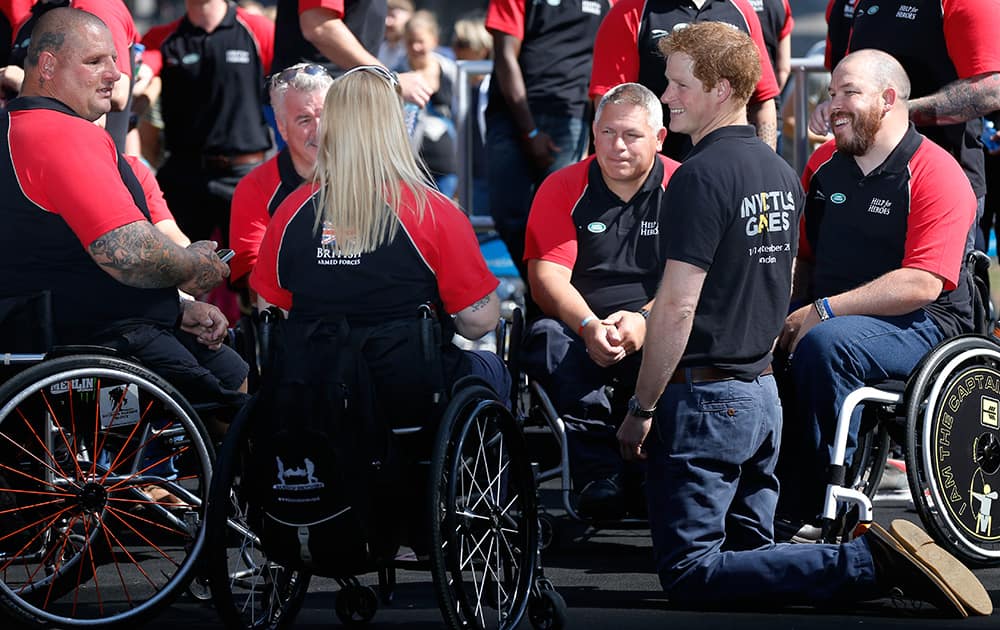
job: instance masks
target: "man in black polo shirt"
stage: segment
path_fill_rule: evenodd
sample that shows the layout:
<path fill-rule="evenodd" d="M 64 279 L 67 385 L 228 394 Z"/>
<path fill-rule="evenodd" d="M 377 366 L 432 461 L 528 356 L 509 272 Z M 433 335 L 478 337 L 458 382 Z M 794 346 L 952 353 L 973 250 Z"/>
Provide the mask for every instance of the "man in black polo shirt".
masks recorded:
<path fill-rule="evenodd" d="M 643 86 L 633 83 L 615 87 L 600 101 L 594 126 L 595 156 L 559 170 L 544 181 L 537 194 L 528 220 L 525 257 L 532 296 L 546 316 L 532 323 L 525 338 L 522 359 L 525 371 L 542 384 L 566 424 L 572 477 L 582 516 L 617 518 L 626 511 L 624 470 L 614 437 L 615 427 L 624 413 L 624 399 L 634 387 L 646 331 L 646 321 L 663 265 L 663 240 L 669 232 L 660 219 L 665 185 L 679 164 L 657 153 L 666 134 L 662 121 L 662 110 L 656 96 Z M 612 386 L 619 395 L 612 400 L 605 387 Z"/>
<path fill-rule="evenodd" d="M 1000 13 L 995 3 L 960 0 L 831 0 L 828 12 L 827 68 L 833 68 L 848 52 L 869 48 L 882 50 L 897 58 L 909 76 L 912 84 L 909 113 L 919 132 L 944 148 L 961 164 L 978 199 L 977 216 L 982 216 L 986 191 L 984 159 L 979 138 L 982 131 L 981 117 L 1000 109 L 1000 48 L 997 44 L 997 35 L 1000 31 Z M 819 104 L 811 117 L 809 126 L 815 133 L 826 134 L 829 130 L 829 102 Z M 968 235 L 978 249 L 986 251 L 978 229 Z"/>
<path fill-rule="evenodd" d="M 909 80 L 899 63 L 883 52 L 869 49 L 848 55 L 837 66 L 831 82 L 831 121 L 835 139 L 815 151 L 802 178 L 809 191 L 802 226 L 802 244 L 797 261 L 794 294 L 806 303 L 787 317 L 779 344 L 793 354 L 791 366 L 795 403 L 782 440 L 782 492 L 779 514 L 794 525 L 812 519 L 820 512 L 827 464 L 831 461 L 837 413 L 847 395 L 865 383 L 886 378 L 905 379 L 923 356 L 941 340 L 972 330 L 972 285 L 962 268 L 968 232 L 975 216 L 976 199 L 957 162 L 946 151 L 916 132 L 908 117 Z M 847 455 L 849 462 L 857 439 L 860 416 L 853 420 Z"/>
<path fill-rule="evenodd" d="M 894 521 L 892 534 L 876 524 L 865 535 L 840 545 L 774 545 L 772 528 L 778 485 L 774 472 L 781 429 L 781 408 L 770 366 L 770 349 L 786 315 L 802 190 L 792 169 L 760 141 L 747 123 L 746 104 L 759 70 L 759 58 L 749 37 L 723 24 L 708 22 L 675 31 L 661 42 L 669 84 L 663 98 L 671 110 L 671 129 L 690 134 L 695 147 L 668 185 L 664 224 L 670 227 L 665 270 L 648 323 L 649 331 L 635 393 L 618 434 L 623 458 L 646 460 L 650 524 L 658 573 L 665 592 L 680 605 L 698 607 L 813 605 L 884 597 L 891 588 L 899 586 L 907 597 L 927 599 L 958 615 L 991 613 L 991 598 L 970 570 L 934 544 L 922 548 L 920 558 L 906 554 L 904 544 L 916 549 L 927 535 L 907 521 Z"/>
<path fill-rule="evenodd" d="M 486 112 L 486 140 L 490 211 L 497 231 L 523 278 L 528 279 L 523 259 L 526 222 L 536 189 L 547 175 L 580 159 L 586 151 L 588 140 L 586 92 L 595 36 L 603 16 L 607 14 L 612 3 L 607 0 L 569 0 L 565 2 L 526 2 L 522 0 L 490 0 L 485 25 L 493 36 L 494 70 L 489 87 L 489 101 Z M 534 305 L 528 300 L 528 317 L 534 316 Z"/>
<path fill-rule="evenodd" d="M 334 78 L 352 67 L 362 65 L 383 65 L 376 56 L 384 35 L 387 4 L 384 0 L 278 0 L 275 27 L 275 68 L 286 68 L 302 62 L 323 64 Z M 433 91 L 418 72 L 404 72 L 397 77 L 405 100 L 422 107 L 427 103 Z"/>
<path fill-rule="evenodd" d="M 139 359 L 196 401 L 235 395 L 247 373 L 247 366 L 229 347 L 219 347 L 227 332 L 227 322 L 215 306 L 179 299 L 177 288 L 196 295 L 207 291 L 227 277 L 229 268 L 216 257 L 214 242 L 200 241 L 181 249 L 153 226 L 142 186 L 105 130 L 91 123 L 111 108 L 112 87 L 121 75 L 114 63 L 114 48 L 109 30 L 96 16 L 74 8 L 56 8 L 39 18 L 28 50 L 22 96 L 12 101 L 0 117 L 1 136 L 5 145 L 0 162 L 0 193 L 4 200 L 4 229 L 0 235 L 0 273 L 4 278 L 2 296 L 23 296 L 45 289 L 51 291 L 55 341 L 60 344 L 93 343 L 115 347 Z"/>
<path fill-rule="evenodd" d="M 185 16 L 171 23 L 154 27 L 142 38 L 146 49 L 142 60 L 162 79 L 161 105 L 165 128 L 165 143 L 169 156 L 156 175 L 164 195 L 182 230 L 196 240 L 210 238 L 216 228 L 222 233 L 222 242 L 228 242 L 229 206 L 233 191 L 240 178 L 262 162 L 271 146 L 270 134 L 262 110 L 263 79 L 270 68 L 273 49 L 273 25 L 264 17 L 248 13 L 227 0 L 187 0 Z"/>

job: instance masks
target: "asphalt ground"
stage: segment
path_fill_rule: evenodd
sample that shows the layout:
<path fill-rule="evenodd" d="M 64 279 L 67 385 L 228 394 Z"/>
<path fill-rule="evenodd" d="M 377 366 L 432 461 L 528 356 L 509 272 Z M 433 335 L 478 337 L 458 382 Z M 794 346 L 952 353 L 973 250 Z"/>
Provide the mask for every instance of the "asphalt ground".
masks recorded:
<path fill-rule="evenodd" d="M 840 609 L 795 608 L 752 612 L 732 611 L 703 612 L 674 609 L 664 596 L 654 573 L 648 528 L 617 525 L 600 530 L 560 517 L 556 544 L 543 555 L 544 571 L 568 605 L 567 628 L 596 629 L 697 628 L 701 630 L 728 629 L 769 629 L 920 628 L 996 628 L 1000 623 L 1000 611 L 991 616 L 958 620 L 950 619 L 930 606 L 920 607 L 887 599 L 863 603 Z M 443 627 L 429 573 L 400 571 L 399 582 L 392 605 L 380 608 L 369 628 L 431 629 Z M 144 627 L 153 630 L 202 630 L 222 626 L 212 607 L 184 594 L 174 605 Z M 317 628 L 340 625 L 333 611 L 338 586 L 331 580 L 315 579 L 294 628 Z M 875 500 L 876 520 L 886 526 L 895 518 L 904 518 L 920 522 L 906 498 L 897 496 Z M 1000 602 L 1000 568 L 974 570 L 996 602 Z M 365 576 L 361 582 L 374 584 L 374 576 Z M 554 506 L 555 502 L 543 497 L 543 502 Z M 526 620 L 520 627 L 531 628 Z"/>

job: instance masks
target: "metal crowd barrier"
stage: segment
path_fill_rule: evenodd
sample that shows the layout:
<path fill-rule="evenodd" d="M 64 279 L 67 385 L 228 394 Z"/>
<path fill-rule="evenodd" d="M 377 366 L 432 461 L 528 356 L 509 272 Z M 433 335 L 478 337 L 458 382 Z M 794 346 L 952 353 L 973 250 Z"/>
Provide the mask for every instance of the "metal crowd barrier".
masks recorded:
<path fill-rule="evenodd" d="M 454 112 L 458 143 L 458 198 L 460 205 L 470 216 L 474 227 L 478 230 L 490 230 L 493 225 L 491 217 L 476 215 L 473 205 L 473 148 L 472 121 L 477 112 L 470 111 L 471 101 L 468 87 L 471 75 L 491 74 L 493 64 L 491 60 L 481 61 L 457 61 L 456 99 Z M 793 167 L 801 174 L 809 155 L 807 129 L 808 113 L 808 74 L 826 71 L 822 57 L 792 58 L 792 76 L 795 80 L 790 96 L 794 101 L 794 113 L 796 122 L 793 138 Z"/>

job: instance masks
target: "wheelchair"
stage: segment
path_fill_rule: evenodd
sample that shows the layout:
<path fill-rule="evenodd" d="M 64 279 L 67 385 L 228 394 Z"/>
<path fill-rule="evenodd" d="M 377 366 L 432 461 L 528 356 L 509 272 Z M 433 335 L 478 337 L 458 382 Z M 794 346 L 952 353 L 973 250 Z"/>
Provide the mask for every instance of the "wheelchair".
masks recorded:
<path fill-rule="evenodd" d="M 497 337 L 497 349 L 503 351 L 512 376 L 511 408 L 529 441 L 529 451 L 539 485 L 552 482 L 558 494 L 558 505 L 571 522 L 594 528 L 609 526 L 631 528 L 648 527 L 648 521 L 644 518 L 628 515 L 613 521 L 581 515 L 577 510 L 565 424 L 543 387 L 520 370 L 520 347 L 525 331 L 524 317 L 521 308 L 512 308 L 508 323 Z M 539 505 L 539 523 L 542 551 L 557 546 L 562 528 L 560 519 L 544 505 Z"/>
<path fill-rule="evenodd" d="M 403 466 L 399 480 L 427 479 L 409 495 L 427 500 L 415 509 L 421 521 L 415 527 L 427 533 L 427 550 L 397 556 L 402 539 L 374 540 L 372 546 L 390 551 L 376 556 L 367 569 L 378 574 L 378 589 L 362 584 L 356 575 L 344 576 L 332 567 L 328 573 L 339 585 L 334 612 L 346 626 L 371 622 L 380 606 L 392 602 L 397 569 L 429 570 L 445 627 L 506 630 L 518 626 L 526 614 L 534 627 L 559 628 L 565 624 L 566 603 L 544 576 L 540 562 L 535 479 L 519 424 L 492 390 L 475 379 L 463 379 L 455 384 L 436 431 L 423 425 L 392 427 L 395 451 L 418 454 Z M 244 481 L 248 463 L 252 416 L 246 408 L 233 422 L 222 445 L 212 481 L 208 514 L 206 563 L 215 606 L 226 628 L 269 628 L 292 624 L 306 596 L 312 575 L 270 560 L 251 519 L 253 500 Z"/>
<path fill-rule="evenodd" d="M 198 587 L 205 536 L 206 507 L 215 451 L 202 417 L 231 411 L 229 404 L 191 404 L 178 390 L 149 369 L 109 348 L 86 346 L 53 347 L 51 308 L 46 292 L 34 296 L 0 299 L 1 348 L 14 351 L 0 356 L 3 381 L 0 392 L 0 612 L 21 626 L 52 627 L 134 626 L 156 615 L 186 590 L 204 599 Z"/>
<path fill-rule="evenodd" d="M 41 354 L 13 353 L 2 355 L 4 369 L 16 372 L 0 389 L 0 611 L 20 625 L 44 627 L 133 626 L 168 606 L 192 580 L 205 539 L 203 524 L 214 450 L 196 409 L 171 385 L 143 366 L 98 348 L 68 347 Z"/>
<path fill-rule="evenodd" d="M 873 520 L 872 498 L 887 457 L 890 435 L 904 450 L 907 479 L 915 507 L 925 527 L 938 544 L 970 566 L 981 567 L 1000 566 L 1000 525 L 993 531 L 992 510 L 1000 488 L 1000 341 L 991 331 L 995 320 L 989 300 L 988 257 L 973 251 L 967 262 L 977 286 L 977 332 L 948 339 L 935 346 L 918 364 L 905 382 L 890 381 L 866 385 L 849 394 L 838 414 L 833 453 L 821 516 L 824 539 L 830 542 L 862 534 Z M 862 407 L 862 429 L 855 457 L 849 465 L 845 460 L 850 421 L 857 408 Z"/>

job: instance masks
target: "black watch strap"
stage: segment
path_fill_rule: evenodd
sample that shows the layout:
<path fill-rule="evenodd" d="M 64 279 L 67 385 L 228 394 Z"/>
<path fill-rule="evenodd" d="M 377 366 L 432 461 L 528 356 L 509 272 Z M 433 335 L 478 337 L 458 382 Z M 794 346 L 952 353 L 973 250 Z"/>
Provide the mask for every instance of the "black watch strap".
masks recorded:
<path fill-rule="evenodd" d="M 655 405 L 650 409 L 646 409 L 641 406 L 636 396 L 634 395 L 628 400 L 628 413 L 634 417 L 647 419 L 654 417 L 656 409 Z"/>

